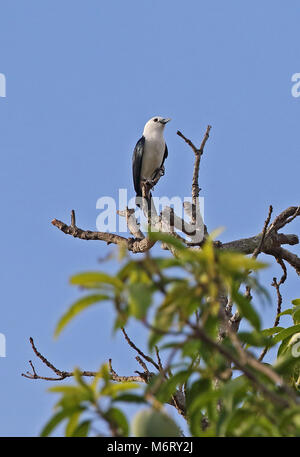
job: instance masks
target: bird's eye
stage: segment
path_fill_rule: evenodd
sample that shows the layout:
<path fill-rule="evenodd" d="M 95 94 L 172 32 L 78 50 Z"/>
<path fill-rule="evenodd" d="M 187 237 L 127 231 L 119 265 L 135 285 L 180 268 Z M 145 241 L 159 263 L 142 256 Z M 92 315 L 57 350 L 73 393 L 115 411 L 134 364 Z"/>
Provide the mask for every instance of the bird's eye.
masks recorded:
<path fill-rule="evenodd" d="M 157 122 L 158 120 L 158 118 L 156 118 L 155 117 L 154 122 Z"/>

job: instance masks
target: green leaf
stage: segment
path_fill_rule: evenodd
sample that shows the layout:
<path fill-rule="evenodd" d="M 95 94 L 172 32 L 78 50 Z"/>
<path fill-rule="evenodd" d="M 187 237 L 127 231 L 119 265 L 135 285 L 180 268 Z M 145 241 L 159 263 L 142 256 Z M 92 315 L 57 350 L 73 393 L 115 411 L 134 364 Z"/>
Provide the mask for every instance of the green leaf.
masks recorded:
<path fill-rule="evenodd" d="M 280 355 L 273 366 L 277 373 L 284 375 L 286 375 L 289 373 L 291 373 L 292 369 L 295 365 L 299 364 L 299 359 L 293 356 L 291 352 L 287 351 L 286 353 Z"/>
<path fill-rule="evenodd" d="M 129 302 L 130 314 L 138 319 L 143 319 L 146 315 L 148 309 L 151 304 L 152 298 L 152 287 L 147 284 L 141 283 L 134 283 L 129 285 Z"/>
<path fill-rule="evenodd" d="M 189 413 L 192 414 L 198 410 L 200 410 L 204 407 L 208 408 L 212 403 L 215 404 L 220 397 L 220 393 L 217 391 L 210 390 L 208 391 L 200 394 L 196 396 L 192 404 L 190 404 L 189 409 Z"/>
<path fill-rule="evenodd" d="M 292 316 L 294 323 L 295 324 L 299 324 L 300 322 L 300 306 L 298 305 L 299 306 L 295 306 L 295 308 L 293 308 Z"/>
<path fill-rule="evenodd" d="M 249 299 L 235 290 L 233 290 L 232 293 L 232 297 L 236 304 L 242 316 L 244 316 L 253 326 L 256 330 L 260 330 L 260 319 Z"/>
<path fill-rule="evenodd" d="M 44 427 L 41 433 L 41 436 L 44 437 L 49 436 L 56 427 L 65 419 L 73 415 L 74 413 L 78 412 L 82 412 L 86 409 L 85 408 L 80 406 L 76 406 L 76 407 L 61 410 L 52 416 L 51 418 Z"/>
<path fill-rule="evenodd" d="M 295 333 L 296 333 L 300 332 L 300 324 L 298 324 L 293 326 L 292 326 L 281 331 L 274 337 L 274 341 L 277 343 L 291 336 Z"/>
<path fill-rule="evenodd" d="M 143 396 L 132 394 L 125 393 L 117 396 L 113 398 L 114 403 L 118 402 L 133 403 L 139 403 L 137 404 L 143 403 L 147 403 L 147 402 Z"/>
<path fill-rule="evenodd" d="M 245 408 L 241 409 L 237 409 L 232 412 L 227 421 L 226 432 L 226 436 L 240 436 L 239 433 L 239 429 L 241 425 L 241 424 L 245 424 L 251 416 L 251 411 Z"/>
<path fill-rule="evenodd" d="M 182 279 L 180 282 L 176 282 L 170 289 L 161 305 L 157 308 L 152 326 L 159 330 L 157 331 L 154 330 L 150 332 L 148 343 L 149 350 L 152 350 L 153 348 L 162 337 L 163 336 L 163 332 L 167 332 L 172 325 L 177 316 L 179 311 L 182 312 L 187 309 L 191 301 L 189 293 L 190 292 L 188 282 L 186 279 Z M 162 333 L 158 332 L 161 330 Z"/>
<path fill-rule="evenodd" d="M 111 396 L 113 398 L 119 393 L 125 390 L 136 389 L 140 388 L 139 384 L 132 382 L 125 382 L 125 381 L 121 383 L 110 383 L 101 390 L 101 395 L 107 396 Z"/>
<path fill-rule="evenodd" d="M 73 413 L 70 418 L 66 426 L 65 433 L 66 437 L 71 437 L 76 428 L 77 428 L 79 419 L 81 414 L 81 411 L 76 411 L 78 412 Z"/>
<path fill-rule="evenodd" d="M 82 393 L 82 389 L 80 386 L 68 385 L 57 385 L 59 386 L 54 386 L 49 388 L 48 391 L 54 393 L 60 393 L 64 395 L 77 395 Z"/>
<path fill-rule="evenodd" d="M 232 379 L 220 386 L 219 390 L 223 408 L 222 409 L 224 414 L 222 419 L 220 418 L 218 425 L 220 434 L 224 434 L 225 432 L 224 428 L 228 422 L 233 411 L 243 403 L 247 397 L 247 393 L 249 390 L 249 382 L 247 378 L 243 375 L 236 378 Z"/>
<path fill-rule="evenodd" d="M 114 333 L 119 329 L 126 326 L 126 324 L 128 320 L 128 314 L 127 310 L 123 310 L 123 312 L 118 314 L 114 322 L 113 329 L 113 333 Z"/>
<path fill-rule="evenodd" d="M 286 350 L 288 346 L 289 340 L 289 338 L 287 338 L 282 341 L 280 346 L 279 346 L 277 354 L 277 358 L 279 358 Z"/>
<path fill-rule="evenodd" d="M 268 264 L 257 261 L 257 260 L 239 253 L 227 251 L 223 250 L 225 251 L 221 251 L 219 255 L 223 265 L 229 270 L 233 272 L 243 270 L 252 270 L 254 271 L 266 268 Z"/>
<path fill-rule="evenodd" d="M 80 313 L 89 307 L 101 301 L 109 300 L 110 298 L 109 296 L 101 294 L 97 294 L 93 295 L 89 295 L 82 298 L 75 302 L 67 311 L 61 318 L 58 323 L 55 330 L 54 337 L 57 338 L 62 331 L 70 322 L 75 317 Z"/>
<path fill-rule="evenodd" d="M 239 332 L 238 335 L 239 339 L 244 343 L 245 343 L 249 346 L 259 347 L 268 346 L 272 344 L 272 341 L 267 337 L 262 335 L 261 332 Z"/>
<path fill-rule="evenodd" d="M 291 308 L 289 309 L 288 309 L 278 314 L 276 317 L 280 317 L 286 315 L 292 315 L 293 311 L 293 309 Z"/>
<path fill-rule="evenodd" d="M 162 333 L 156 330 L 152 330 L 149 335 L 148 344 L 149 349 L 152 350 L 154 347 L 163 336 L 163 332 L 167 331 L 171 326 L 176 315 L 177 306 L 174 304 L 165 307 L 164 304 L 157 309 L 154 320 L 153 325 L 154 329 L 159 329 Z"/>
<path fill-rule="evenodd" d="M 139 262 L 137 261 L 129 261 L 119 270 L 117 274 L 117 278 L 122 282 L 125 282 L 133 271 L 139 268 L 140 268 Z"/>
<path fill-rule="evenodd" d="M 189 410 L 193 411 L 193 405 L 196 398 L 203 395 L 208 395 L 209 392 L 211 392 L 212 385 L 211 384 L 211 380 L 204 378 L 203 379 L 197 380 L 188 388 L 187 393 L 187 406 Z"/>
<path fill-rule="evenodd" d="M 135 437 L 177 437 L 181 436 L 180 430 L 176 423 L 168 416 L 162 412 L 151 409 L 143 409 L 136 414 L 133 419 L 132 424 L 132 432 Z"/>
<path fill-rule="evenodd" d="M 58 385 L 49 389 L 50 392 L 58 393 L 62 393 L 62 395 L 56 406 L 59 406 L 64 409 L 68 409 L 76 407 L 80 405 L 85 402 L 92 402 L 94 397 L 92 391 L 85 389 L 80 386 L 61 386 L 60 391 Z"/>
<path fill-rule="evenodd" d="M 74 437 L 87 437 L 88 435 L 91 423 L 91 421 L 89 420 L 85 420 L 78 425 L 71 436 Z"/>
<path fill-rule="evenodd" d="M 77 285 L 86 288 L 102 288 L 103 285 L 110 285 L 121 291 L 123 288 L 123 284 L 121 280 L 114 276 L 112 276 L 102 272 L 84 272 L 71 277 L 70 282 L 73 285 Z"/>
<path fill-rule="evenodd" d="M 116 408 L 110 408 L 105 414 L 105 419 L 115 427 L 117 427 L 119 437 L 120 436 L 128 437 L 129 429 L 128 423 L 126 417 L 121 410 L 120 410 Z"/>
<path fill-rule="evenodd" d="M 292 302 L 293 305 L 296 306 L 300 306 L 300 299 L 294 299 Z"/>
<path fill-rule="evenodd" d="M 168 258 L 168 257 L 162 258 L 164 257 L 157 257 L 152 259 L 155 263 L 159 269 L 165 269 L 177 267 L 181 266 L 181 264 L 182 264 L 180 260 L 173 257 Z"/>
<path fill-rule="evenodd" d="M 276 327 L 269 328 L 267 329 L 261 330 L 261 335 L 266 336 L 271 336 L 279 332 L 285 328 L 278 326 Z"/>
<path fill-rule="evenodd" d="M 190 375 L 190 371 L 189 370 L 185 370 L 177 373 L 172 376 L 167 380 L 161 384 L 161 387 L 157 390 L 156 397 L 161 403 L 168 402 L 173 394 L 174 394 L 178 386 L 182 385 L 186 382 Z"/>
<path fill-rule="evenodd" d="M 200 341 L 196 339 L 189 339 L 182 347 L 182 356 L 185 357 L 189 357 L 193 359 L 195 359 L 195 357 L 199 356 L 201 345 L 201 341 Z M 174 346 L 174 344 L 178 344 L 178 341 L 177 343 L 173 343 L 173 348 Z"/>
<path fill-rule="evenodd" d="M 185 250 L 186 248 L 182 242 L 176 238 L 171 235 L 165 233 L 159 232 L 149 232 L 149 236 L 150 240 L 156 241 L 160 241 L 164 243 L 168 244 L 174 247 L 179 250 Z"/>

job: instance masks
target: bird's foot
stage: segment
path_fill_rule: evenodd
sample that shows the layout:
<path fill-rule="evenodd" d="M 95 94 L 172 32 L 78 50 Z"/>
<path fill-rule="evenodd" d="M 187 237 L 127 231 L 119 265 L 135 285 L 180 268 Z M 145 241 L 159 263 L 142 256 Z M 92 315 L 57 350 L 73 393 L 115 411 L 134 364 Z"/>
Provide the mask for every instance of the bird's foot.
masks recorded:
<path fill-rule="evenodd" d="M 165 173 L 165 168 L 163 164 L 162 166 L 159 170 L 158 173 L 159 171 L 160 176 L 163 176 Z"/>
<path fill-rule="evenodd" d="M 149 184 L 153 187 L 155 186 L 161 177 L 165 174 L 165 169 L 163 165 L 162 167 L 156 170 L 152 176 L 152 178 L 153 179 L 149 180 Z"/>
<path fill-rule="evenodd" d="M 153 179 L 143 179 L 142 181 L 142 185 L 147 187 L 152 188 L 155 183 L 155 180 Z"/>

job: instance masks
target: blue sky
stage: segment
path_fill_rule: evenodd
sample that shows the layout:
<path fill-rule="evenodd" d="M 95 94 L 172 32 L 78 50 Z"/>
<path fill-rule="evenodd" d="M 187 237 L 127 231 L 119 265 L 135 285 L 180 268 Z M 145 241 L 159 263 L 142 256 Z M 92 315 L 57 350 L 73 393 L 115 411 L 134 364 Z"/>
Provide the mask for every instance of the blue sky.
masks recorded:
<path fill-rule="evenodd" d="M 226 227 L 222 241 L 253 235 L 261 230 L 271 203 L 276 214 L 290 205 L 299 204 L 300 100 L 291 96 L 291 76 L 299 70 L 299 2 L 274 0 L 256 1 L 150 0 L 73 1 L 0 0 L 0 73 L 6 74 L 7 98 L 0 98 L 1 204 L 1 308 L 0 331 L 6 335 L 8 357 L 0 359 L 1 386 L 0 395 L 0 436 L 36 436 L 50 415 L 55 398 L 45 393 L 48 383 L 27 380 L 19 375 L 28 368 L 27 361 L 33 357 L 28 339 L 32 335 L 41 351 L 61 369 L 72 369 L 75 365 L 94 370 L 111 356 L 119 374 L 129 374 L 136 369 L 134 353 L 124 345 L 120 334 L 112 338 L 111 326 L 113 314 L 109 304 L 99 305 L 71 324 L 57 341 L 53 341 L 53 331 L 58 318 L 80 293 L 67 284 L 71 274 L 100 267 L 97 260 L 112 249 L 100 243 L 80 241 L 64 235 L 50 224 L 52 218 L 68 221 L 71 208 L 77 210 L 77 222 L 80 227 L 94 229 L 97 215 L 96 200 L 103 195 L 117 197 L 119 188 L 128 188 L 128 194 L 133 195 L 131 176 L 131 153 L 146 121 L 154 115 L 170 116 L 173 120 L 166 128 L 169 156 L 166 163 L 166 174 L 157 187 L 156 194 L 189 196 L 193 161 L 192 153 L 175 133 L 177 129 L 199 143 L 208 122 L 212 125 L 211 137 L 201 164 L 200 184 L 205 201 L 206 222 L 210 230 L 222 226 Z M 295 272 L 290 271 L 288 286 L 284 287 L 284 307 L 288 307 L 290 299 L 299 297 L 299 286 Z M 130 325 L 130 333 L 144 348 L 143 331 L 138 325 Z M 271 325 L 275 312 L 275 306 L 264 309 L 265 325 Z M 263 279 L 269 284 L 278 272 L 277 267 L 264 274 Z M 288 231 L 299 234 L 299 222 L 294 222 Z M 105 266 L 110 272 L 116 268 L 115 262 Z M 46 370 L 37 363 L 40 373 Z"/>

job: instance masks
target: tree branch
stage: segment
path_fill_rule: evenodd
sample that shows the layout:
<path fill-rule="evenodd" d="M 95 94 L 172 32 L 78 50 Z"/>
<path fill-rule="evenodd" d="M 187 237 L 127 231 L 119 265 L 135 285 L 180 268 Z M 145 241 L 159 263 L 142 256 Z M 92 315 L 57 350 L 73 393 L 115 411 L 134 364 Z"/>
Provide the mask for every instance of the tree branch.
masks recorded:
<path fill-rule="evenodd" d="M 157 347 L 156 352 L 158 360 L 158 364 L 149 356 L 143 353 L 132 341 L 127 334 L 124 328 L 121 328 L 126 341 L 141 357 L 136 356 L 137 361 L 143 369 L 143 372 L 136 371 L 137 375 L 131 376 L 119 376 L 112 367 L 112 360 L 109 358 L 109 367 L 112 380 L 118 382 L 133 382 L 148 383 L 155 373 L 149 371 L 146 364 L 141 358 L 142 357 L 154 366 L 163 379 L 168 379 L 166 375 L 166 370 L 163 368 Z M 30 343 L 35 354 L 47 367 L 55 373 L 55 377 L 44 376 L 38 375 L 32 362 L 33 361 L 29 361 L 32 371 L 30 372 L 22 373 L 22 376 L 32 380 L 36 379 L 48 381 L 61 381 L 67 378 L 74 376 L 74 372 L 64 371 L 57 368 L 44 356 L 36 348 L 33 338 L 30 338 Z M 179 389 L 172 396 L 172 397 L 168 403 L 176 408 L 179 413 L 180 414 L 185 417 L 185 398 L 183 394 Z M 79 371 L 80 375 L 86 377 L 95 377 L 98 372 L 90 371 Z"/>
<path fill-rule="evenodd" d="M 264 383 L 260 381 L 253 371 L 249 370 L 249 365 L 266 376 L 276 384 L 281 386 L 281 387 L 287 394 L 290 400 L 295 401 L 295 394 L 289 387 L 284 384 L 281 377 L 267 366 L 259 362 L 242 349 L 244 353 L 244 357 L 243 358 L 244 362 L 233 354 L 223 345 L 210 338 L 200 326 L 196 326 L 190 323 L 188 323 L 198 337 L 212 348 L 218 352 L 229 361 L 234 364 L 236 368 L 240 370 L 252 383 L 259 390 L 269 399 L 284 407 L 290 406 L 290 402 L 267 388 Z"/>
<path fill-rule="evenodd" d="M 102 232 L 86 230 L 81 229 L 74 225 L 68 225 L 63 222 L 56 219 L 52 219 L 52 224 L 64 233 L 71 236 L 85 240 L 94 240 L 103 241 L 109 244 L 114 244 L 126 247 L 130 251 L 134 253 L 142 253 L 147 251 L 153 247 L 156 241 L 149 240 L 148 238 L 139 239 L 135 238 L 126 238 L 119 235 L 106 232 Z"/>
<path fill-rule="evenodd" d="M 40 379 L 50 381 L 60 381 L 66 378 L 74 376 L 74 372 L 62 371 L 57 368 L 45 357 L 38 351 L 34 343 L 34 339 L 30 337 L 29 341 L 36 356 L 51 370 L 56 374 L 56 377 L 47 377 L 38 375 L 32 362 L 33 361 L 29 361 L 32 371 L 32 373 L 28 372 L 21 374 L 25 377 L 29 379 Z M 81 376 L 89 377 L 93 377 L 97 375 L 97 372 L 87 371 L 80 371 Z"/>
<path fill-rule="evenodd" d="M 184 139 L 184 140 L 193 150 L 195 155 L 195 159 L 193 175 L 192 184 L 192 200 L 193 204 L 192 211 L 192 223 L 196 226 L 200 214 L 199 205 L 199 194 L 200 190 L 199 183 L 199 172 L 201 156 L 203 155 L 205 145 L 209 137 L 211 127 L 212 126 L 208 125 L 200 147 L 198 149 L 192 142 L 192 141 L 187 138 L 179 131 L 177 131 L 177 135 Z"/>

